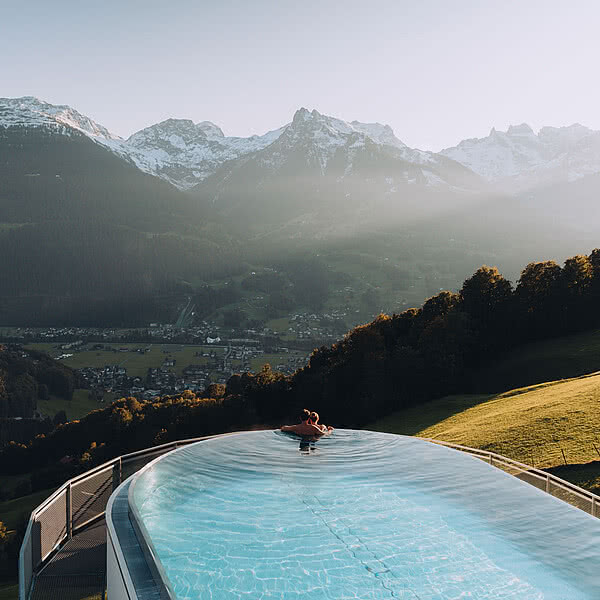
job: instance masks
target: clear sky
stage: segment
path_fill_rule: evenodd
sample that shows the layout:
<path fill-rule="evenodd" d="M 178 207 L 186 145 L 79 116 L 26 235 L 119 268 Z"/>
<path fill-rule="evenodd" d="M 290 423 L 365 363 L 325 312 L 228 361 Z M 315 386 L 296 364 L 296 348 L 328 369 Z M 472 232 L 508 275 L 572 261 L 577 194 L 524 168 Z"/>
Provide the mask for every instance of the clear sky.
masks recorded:
<path fill-rule="evenodd" d="M 486 136 L 492 126 L 501 129 L 526 121 L 535 129 L 545 125 L 564 125 L 578 122 L 600 130 L 600 2 L 594 0 L 163 0 L 24 0 L 2 3 L 0 23 L 0 96 L 33 95 L 50 102 L 68 104 L 122 136 L 169 117 L 210 120 L 220 125 L 227 135 L 259 134 L 288 122 L 300 105 L 348 120 L 375 121 L 391 124 L 397 136 L 410 146 L 435 150 L 457 144 L 462 138 Z"/>

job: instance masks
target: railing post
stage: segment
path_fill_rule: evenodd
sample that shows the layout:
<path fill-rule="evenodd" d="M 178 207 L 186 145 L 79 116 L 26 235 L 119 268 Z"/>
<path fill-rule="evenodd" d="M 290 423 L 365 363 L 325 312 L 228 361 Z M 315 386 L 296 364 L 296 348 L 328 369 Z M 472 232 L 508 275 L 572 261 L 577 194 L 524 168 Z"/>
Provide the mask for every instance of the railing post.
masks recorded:
<path fill-rule="evenodd" d="M 122 472 L 122 464 L 121 457 L 118 458 L 113 465 L 113 481 L 112 486 L 113 492 L 119 486 L 121 482 Z"/>
<path fill-rule="evenodd" d="M 66 489 L 66 524 L 67 538 L 68 540 L 72 539 L 72 485 L 70 481 L 69 482 Z"/>
<path fill-rule="evenodd" d="M 489 464 L 493 466 L 493 457 L 490 453 L 489 460 Z"/>
<path fill-rule="evenodd" d="M 546 476 L 546 480 L 545 489 L 546 493 L 550 493 L 550 478 L 548 474 Z"/>

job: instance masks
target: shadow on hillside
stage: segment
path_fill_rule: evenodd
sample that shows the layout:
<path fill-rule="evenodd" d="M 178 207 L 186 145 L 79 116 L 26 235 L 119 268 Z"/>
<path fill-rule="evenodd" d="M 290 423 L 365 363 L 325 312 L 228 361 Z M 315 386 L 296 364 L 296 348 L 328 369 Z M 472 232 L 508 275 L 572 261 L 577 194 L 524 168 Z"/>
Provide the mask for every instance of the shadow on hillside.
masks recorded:
<path fill-rule="evenodd" d="M 418 406 L 403 410 L 378 420 L 365 428 L 370 430 L 407 435 L 416 435 L 425 429 L 468 409 L 497 397 L 498 395 L 483 394 L 473 395 L 450 396 L 440 399 L 436 399 Z"/>
<path fill-rule="evenodd" d="M 546 471 L 558 477 L 566 480 L 572 483 L 590 491 L 596 494 L 600 494 L 600 460 L 595 460 L 587 463 L 577 464 L 559 465 L 554 467 L 543 469 Z"/>
<path fill-rule="evenodd" d="M 600 329 L 592 331 L 531 343 L 512 350 L 504 355 L 496 358 L 489 364 L 471 373 L 471 389 L 473 393 L 496 393 L 555 380 L 577 377 L 600 370 Z"/>

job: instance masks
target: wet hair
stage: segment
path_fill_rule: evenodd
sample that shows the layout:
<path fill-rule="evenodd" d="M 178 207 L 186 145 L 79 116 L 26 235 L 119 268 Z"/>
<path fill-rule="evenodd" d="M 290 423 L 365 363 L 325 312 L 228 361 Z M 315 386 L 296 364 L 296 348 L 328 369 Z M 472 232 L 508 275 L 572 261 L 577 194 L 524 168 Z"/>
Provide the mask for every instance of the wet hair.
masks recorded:
<path fill-rule="evenodd" d="M 314 411 L 310 413 L 310 419 L 311 423 L 315 424 L 318 422 L 319 418 L 319 414 Z"/>
<path fill-rule="evenodd" d="M 303 409 L 300 414 L 300 421 L 302 422 L 310 420 L 311 416 L 311 412 L 307 409 Z"/>

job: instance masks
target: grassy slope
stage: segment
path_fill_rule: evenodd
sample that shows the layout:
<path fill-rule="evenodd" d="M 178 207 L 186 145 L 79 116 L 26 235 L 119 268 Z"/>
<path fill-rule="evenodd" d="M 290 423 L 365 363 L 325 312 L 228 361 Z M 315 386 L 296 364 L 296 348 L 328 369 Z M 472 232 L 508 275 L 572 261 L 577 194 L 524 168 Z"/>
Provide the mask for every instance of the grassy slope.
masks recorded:
<path fill-rule="evenodd" d="M 473 381 L 474 394 L 446 397 L 419 408 L 396 413 L 371 425 L 372 429 L 433 437 L 489 449 L 554 472 L 558 476 L 600 493 L 600 437 L 596 417 L 600 399 L 600 376 L 585 378 L 580 376 L 600 371 L 600 329 L 569 336 L 526 345 L 512 351 L 474 374 Z M 570 381 L 560 380 L 578 377 Z"/>
<path fill-rule="evenodd" d="M 74 392 L 72 401 L 68 401 L 63 398 L 52 396 L 47 400 L 38 400 L 38 409 L 45 418 L 47 416 L 51 418 L 60 410 L 65 410 L 68 420 L 80 419 L 91 411 L 105 406 L 91 399 L 88 390 L 82 389 L 77 389 Z"/>
<path fill-rule="evenodd" d="M 558 476 L 594 487 L 600 485 L 600 467 L 592 464 L 585 467 L 560 467 L 566 460 L 569 465 L 588 463 L 600 459 L 600 421 L 597 416 L 600 405 L 600 372 L 587 376 L 535 385 L 495 395 L 467 395 L 446 397 L 421 406 L 399 412 L 373 423 L 369 429 L 434 438 L 493 451 L 517 460 L 543 468 L 557 468 Z"/>

